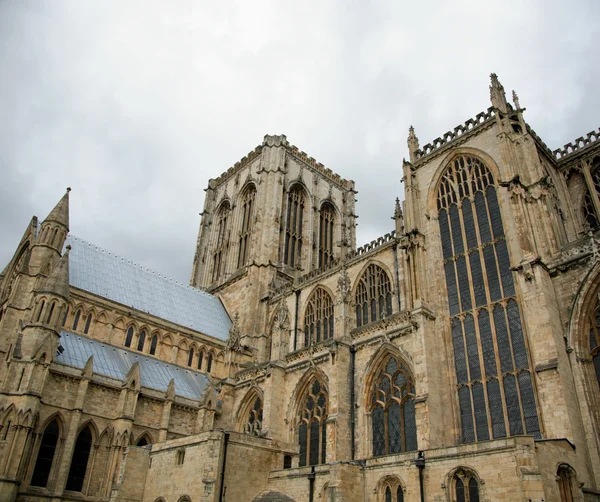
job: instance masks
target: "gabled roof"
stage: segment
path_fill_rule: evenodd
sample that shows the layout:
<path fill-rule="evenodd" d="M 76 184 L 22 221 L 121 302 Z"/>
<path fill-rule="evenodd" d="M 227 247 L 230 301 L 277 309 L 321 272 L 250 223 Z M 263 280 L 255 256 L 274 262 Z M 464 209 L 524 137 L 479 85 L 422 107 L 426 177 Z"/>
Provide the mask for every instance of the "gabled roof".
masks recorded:
<path fill-rule="evenodd" d="M 93 354 L 93 373 L 117 379 L 124 382 L 129 371 L 135 362 L 140 362 L 140 386 L 166 392 L 170 382 L 174 378 L 176 395 L 192 399 L 199 400 L 209 381 L 207 376 L 203 373 L 181 368 L 177 366 L 118 347 L 112 346 L 90 338 L 68 332 L 62 330 L 60 338 L 60 344 L 64 350 L 55 358 L 55 362 L 82 369 Z"/>
<path fill-rule="evenodd" d="M 101 248 L 69 234 L 64 246 L 71 245 L 69 261 L 69 279 L 70 285 L 99 296 L 216 338 L 226 340 L 232 323 L 220 299 L 201 290 L 182 284 L 113 254 Z"/>

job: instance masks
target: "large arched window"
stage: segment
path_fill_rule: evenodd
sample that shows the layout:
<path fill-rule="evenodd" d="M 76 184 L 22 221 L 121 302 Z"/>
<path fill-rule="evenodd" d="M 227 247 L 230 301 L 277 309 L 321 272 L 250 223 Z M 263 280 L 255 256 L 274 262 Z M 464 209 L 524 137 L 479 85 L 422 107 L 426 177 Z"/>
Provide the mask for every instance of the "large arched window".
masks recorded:
<path fill-rule="evenodd" d="M 455 473 L 452 479 L 451 489 L 453 493 L 453 500 L 457 502 L 480 502 L 479 491 L 479 484 L 474 474 L 469 471 L 459 468 Z"/>
<path fill-rule="evenodd" d="M 332 338 L 334 330 L 334 308 L 332 298 L 325 289 L 318 287 L 309 298 L 305 314 L 305 322 L 304 345 L 307 346 Z"/>
<path fill-rule="evenodd" d="M 487 167 L 479 159 L 468 156 L 458 156 L 448 167 L 441 180 L 438 193 L 438 214 L 449 307 L 463 441 L 468 442 L 525 434 L 541 437 L 531 370 L 508 253 L 494 179 Z"/>
<path fill-rule="evenodd" d="M 127 329 L 125 342 L 124 346 L 127 347 L 131 347 L 134 332 L 132 327 L 130 327 Z"/>
<path fill-rule="evenodd" d="M 43 433 L 31 481 L 31 486 L 45 487 L 47 486 L 49 475 L 51 470 L 59 436 L 59 427 L 56 419 L 49 423 Z"/>
<path fill-rule="evenodd" d="M 356 292 L 356 318 L 358 327 L 374 322 L 392 314 L 392 297 L 390 281 L 388 276 L 382 268 L 374 264 L 370 264 L 359 280 Z"/>
<path fill-rule="evenodd" d="M 326 424 L 328 404 L 328 392 L 326 386 L 317 379 L 314 379 L 307 389 L 305 394 L 302 399 L 298 417 L 298 439 L 300 450 L 299 466 L 314 465 L 326 462 Z"/>
<path fill-rule="evenodd" d="M 287 201 L 287 208 L 286 225 L 284 249 L 284 264 L 293 267 L 300 263 L 301 257 L 303 239 L 302 235 L 303 229 L 304 209 L 305 203 L 303 190 L 299 186 L 295 186 L 288 194 Z"/>
<path fill-rule="evenodd" d="M 390 354 L 384 361 L 375 379 L 370 398 L 372 429 L 373 455 L 378 456 L 417 450 L 415 407 L 414 397 L 415 391 L 412 377 L 405 365 Z"/>
<path fill-rule="evenodd" d="M 588 321 L 590 326 L 589 337 L 590 356 L 593 362 L 597 381 L 600 387 L 600 296 L 596 303 L 594 310 L 588 314 Z"/>
<path fill-rule="evenodd" d="M 65 489 L 71 491 L 80 492 L 82 490 L 87 469 L 88 461 L 92 443 L 92 432 L 89 426 L 86 426 L 79 434 L 76 441 L 66 485 Z"/>
<path fill-rule="evenodd" d="M 262 429 L 263 413 L 263 406 L 262 399 L 258 396 L 256 396 L 251 407 L 250 408 L 247 413 L 248 418 L 243 428 L 243 432 L 247 434 L 258 435 Z"/>
<path fill-rule="evenodd" d="M 250 185 L 244 192 L 242 199 L 242 221 L 239 241 L 238 260 L 237 267 L 239 268 L 245 265 L 248 259 L 251 240 L 251 236 L 253 221 L 254 206 L 256 193 L 255 185 Z"/>
<path fill-rule="evenodd" d="M 335 211 L 334 207 L 329 203 L 324 203 L 321 208 L 320 214 L 319 235 L 319 248 L 318 263 L 319 267 L 323 267 L 329 265 L 333 259 L 333 237 L 334 233 Z"/>
<path fill-rule="evenodd" d="M 212 280 L 216 282 L 220 278 L 225 266 L 227 246 L 228 244 L 227 234 L 230 209 L 229 203 L 225 201 L 218 213 L 217 220 L 217 226 L 216 245 L 213 257 L 213 263 Z"/>
<path fill-rule="evenodd" d="M 600 209 L 600 157 L 596 157 L 590 164 L 584 164 L 583 170 L 586 183 L 586 188 L 583 206 L 583 213 L 586 225 L 591 229 L 597 228 L 600 224 L 600 220 L 598 216 Z"/>

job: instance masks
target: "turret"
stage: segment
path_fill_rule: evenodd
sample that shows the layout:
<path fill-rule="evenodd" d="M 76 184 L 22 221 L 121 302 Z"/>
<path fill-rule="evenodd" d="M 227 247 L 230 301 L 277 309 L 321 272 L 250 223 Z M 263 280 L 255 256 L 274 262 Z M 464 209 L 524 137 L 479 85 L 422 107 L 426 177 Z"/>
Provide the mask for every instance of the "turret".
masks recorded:
<path fill-rule="evenodd" d="M 395 220 L 395 227 L 396 237 L 400 237 L 404 232 L 404 220 L 403 213 L 399 199 L 400 198 L 396 198 L 394 214 L 392 218 Z"/>

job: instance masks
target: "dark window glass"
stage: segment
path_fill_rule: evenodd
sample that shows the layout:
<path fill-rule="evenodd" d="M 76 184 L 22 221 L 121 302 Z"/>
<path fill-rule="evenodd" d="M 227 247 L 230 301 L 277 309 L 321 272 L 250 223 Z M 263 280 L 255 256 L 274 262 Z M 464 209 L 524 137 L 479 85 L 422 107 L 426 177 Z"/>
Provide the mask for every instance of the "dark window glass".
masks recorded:
<path fill-rule="evenodd" d="M 450 218 L 452 235 L 454 251 L 454 255 L 459 255 L 464 252 L 464 248 L 462 236 L 461 231 L 461 226 L 459 214 L 457 206 L 453 204 L 450 207 Z"/>
<path fill-rule="evenodd" d="M 479 325 L 480 339 L 483 353 L 484 367 L 486 376 L 494 376 L 497 374 L 496 361 L 496 355 L 492 337 L 489 315 L 488 311 L 482 309 L 479 313 L 478 321 Z"/>
<path fill-rule="evenodd" d="M 202 351 L 199 352 L 198 361 L 198 369 L 202 369 L 203 357 L 204 355 Z"/>
<path fill-rule="evenodd" d="M 133 336 L 133 328 L 129 327 L 126 334 L 125 347 L 130 347 L 132 342 Z"/>
<path fill-rule="evenodd" d="M 463 218 L 465 230 L 467 241 L 467 248 L 472 249 L 478 247 L 477 237 L 476 233 L 476 229 L 473 218 L 473 212 L 471 203 L 469 199 L 465 198 L 462 203 L 462 208 Z"/>
<path fill-rule="evenodd" d="M 483 386 L 481 382 L 475 382 L 472 387 L 473 403 L 477 436 L 478 441 L 489 439 L 489 432 L 487 420 L 487 414 Z"/>
<path fill-rule="evenodd" d="M 457 479 L 456 480 L 456 498 L 457 502 L 466 502 L 465 495 L 464 484 L 461 478 Z"/>
<path fill-rule="evenodd" d="M 79 310 L 78 310 L 75 315 L 75 316 L 72 329 L 75 331 L 76 330 L 77 330 L 78 325 L 81 313 Z"/>
<path fill-rule="evenodd" d="M 464 386 L 458 389 L 461 419 L 463 434 L 463 442 L 471 442 L 475 440 L 471 403 L 471 399 L 469 387 Z"/>
<path fill-rule="evenodd" d="M 460 309 L 458 297 L 458 290 L 456 282 L 455 269 L 454 262 L 448 262 L 444 264 L 447 285 L 449 306 L 450 314 L 455 315 L 459 313 Z"/>
<path fill-rule="evenodd" d="M 334 209 L 331 205 L 326 203 L 321 208 L 320 214 L 319 237 L 319 268 L 330 264 L 333 259 L 333 240 L 334 218 L 335 213 Z"/>
<path fill-rule="evenodd" d="M 242 197 L 242 225 L 239 239 L 238 260 L 237 267 L 239 268 L 245 265 L 248 259 L 250 246 L 253 222 L 254 200 L 255 202 L 256 191 L 253 185 L 250 185 L 245 191 Z"/>
<path fill-rule="evenodd" d="M 471 478 L 469 482 L 469 502 L 479 502 L 479 494 L 478 485 L 477 481 L 473 478 Z"/>
<path fill-rule="evenodd" d="M 532 435 L 538 439 L 541 439 L 540 428 L 537 413 L 535 398 L 531 378 L 530 372 L 521 372 L 518 376 L 523 413 L 525 421 L 526 433 Z"/>
<path fill-rule="evenodd" d="M 284 264 L 294 268 L 301 258 L 302 232 L 302 227 L 304 207 L 304 196 L 303 191 L 299 188 L 294 188 L 289 192 L 288 197 L 287 217 L 286 219 L 287 223 L 285 240 L 284 255 Z"/>
<path fill-rule="evenodd" d="M 496 331 L 497 342 L 500 359 L 502 373 L 511 372 L 514 368 L 512 360 L 510 344 L 508 336 L 508 332 L 505 318 L 504 309 L 499 303 L 494 308 L 493 315 Z"/>
<path fill-rule="evenodd" d="M 477 307 L 487 304 L 486 291 L 481 264 L 479 251 L 474 251 L 469 255 L 469 259 L 471 270 L 472 283 Z"/>
<path fill-rule="evenodd" d="M 404 496 L 402 488 L 399 486 L 398 485 L 397 492 L 397 502 L 404 502 Z"/>
<path fill-rule="evenodd" d="M 506 437 L 506 433 L 501 395 L 499 382 L 495 379 L 491 379 L 487 384 L 488 399 L 491 412 L 492 429 L 493 437 L 494 439 Z"/>
<path fill-rule="evenodd" d="M 496 265 L 496 258 L 494 252 L 494 248 L 492 245 L 488 245 L 483 248 L 484 259 L 487 275 L 489 289 L 491 301 L 494 302 L 502 298 Z"/>
<path fill-rule="evenodd" d="M 92 319 L 92 315 L 90 313 L 87 317 L 85 326 L 84 330 L 84 334 L 88 334 L 91 324 Z"/>
<path fill-rule="evenodd" d="M 55 419 L 46 428 L 43 434 L 34 470 L 30 484 L 33 486 L 44 487 L 46 488 L 55 453 L 59 434 L 59 428 Z"/>
<path fill-rule="evenodd" d="M 450 258 L 452 255 L 452 243 L 450 237 L 450 231 L 448 221 L 448 217 L 445 209 L 440 211 L 438 216 L 439 220 L 440 230 L 440 235 L 442 244 L 443 258 L 446 259 Z"/>
<path fill-rule="evenodd" d="M 302 467 L 307 465 L 307 426 L 306 422 L 302 422 L 299 427 L 299 443 L 300 449 L 299 462 L 299 466 Z"/>
<path fill-rule="evenodd" d="M 190 348 L 188 357 L 187 366 L 192 366 L 194 356 L 195 352 L 193 347 L 191 348 Z M 138 350 L 140 350 L 139 348 Z"/>
<path fill-rule="evenodd" d="M 482 245 L 491 241 L 491 235 L 484 196 L 482 192 L 477 192 L 475 195 L 475 204 L 478 221 L 479 231 Z"/>
<path fill-rule="evenodd" d="M 514 296 L 515 294 L 513 275 L 510 265 L 507 247 L 505 240 L 500 240 L 495 245 L 496 251 L 498 258 L 498 262 L 501 272 L 501 280 L 504 293 L 504 297 Z"/>
<path fill-rule="evenodd" d="M 456 263 L 458 280 L 460 287 L 460 295 L 462 311 L 467 311 L 472 309 L 471 300 L 471 296 L 465 256 L 461 256 L 457 258 Z"/>
<path fill-rule="evenodd" d="M 380 406 L 376 406 L 372 412 L 372 424 L 373 446 L 373 456 L 380 456 L 386 454 L 385 439 L 384 412 L 383 408 Z"/>
<path fill-rule="evenodd" d="M 150 353 L 151 355 L 155 355 L 157 347 L 158 339 L 157 335 L 154 335 L 151 340 Z"/>
<path fill-rule="evenodd" d="M 385 316 L 392 315 L 391 300 L 391 286 L 389 278 L 384 270 L 375 264 L 371 264 L 363 274 L 359 280 L 355 298 L 358 317 L 359 308 L 362 308 L 363 314 L 362 325 L 379 320 Z M 360 326 L 360 322 L 357 316 L 357 326 Z M 371 317 L 367 317 L 369 312 Z M 385 312 L 382 311 L 385 307 Z"/>
<path fill-rule="evenodd" d="M 392 401 L 387 409 L 389 441 L 389 454 L 398 453 L 402 451 L 402 446 L 400 424 L 400 404 L 396 401 Z"/>
<path fill-rule="evenodd" d="M 515 363 L 517 369 L 525 369 L 529 367 L 529 363 L 522 330 L 520 314 L 517 303 L 513 300 L 509 300 L 507 307 L 508 322 L 510 329 L 512 345 Z"/>
<path fill-rule="evenodd" d="M 489 185 L 486 190 L 486 197 L 487 201 L 492 224 L 494 239 L 498 239 L 504 235 L 502 220 L 497 198 L 495 187 Z"/>
<path fill-rule="evenodd" d="M 208 356 L 207 363 L 207 368 L 206 370 L 209 374 L 212 370 L 213 359 L 213 355 L 211 352 Z"/>
<path fill-rule="evenodd" d="M 79 434 L 77 438 L 72 458 L 67 481 L 65 489 L 71 491 L 79 492 L 82 490 L 87 468 L 87 465 L 92 442 L 92 436 L 90 428 L 86 426 Z"/>
<path fill-rule="evenodd" d="M 464 321 L 464 330 L 467 347 L 467 351 L 469 362 L 469 366 L 470 380 L 476 380 L 481 378 L 481 375 L 478 349 L 474 321 L 471 314 L 467 314 Z"/>
<path fill-rule="evenodd" d="M 417 451 L 417 433 L 416 424 L 415 403 L 413 398 L 408 398 L 404 404 L 404 424 L 405 446 L 405 451 Z"/>
<path fill-rule="evenodd" d="M 518 435 L 523 434 L 523 426 L 521 418 L 519 402 L 514 374 L 509 374 L 504 377 L 504 390 L 508 415 L 510 434 L 513 435 Z"/>
<path fill-rule="evenodd" d="M 328 395 L 326 387 L 319 381 L 315 380 L 304 395 L 298 418 L 300 424 L 299 433 L 300 448 L 301 452 L 300 460 L 302 461 L 302 451 L 305 451 L 304 457 L 309 463 L 309 465 L 315 465 L 326 460 L 326 430 L 327 408 Z"/>
<path fill-rule="evenodd" d="M 385 502 L 392 502 L 392 495 L 390 487 L 388 486 L 385 491 Z"/>
<path fill-rule="evenodd" d="M 464 383 L 468 381 L 467 363 L 466 359 L 461 322 L 458 318 L 453 318 L 451 322 L 452 324 L 452 330 L 454 353 L 455 365 L 458 383 Z"/>
<path fill-rule="evenodd" d="M 145 342 L 146 334 L 146 332 L 142 330 L 139 336 L 137 348 L 138 351 L 143 351 Z"/>
<path fill-rule="evenodd" d="M 307 346 L 333 337 L 333 330 L 334 310 L 333 301 L 330 295 L 324 288 L 318 287 L 311 295 L 308 302 L 305 314 L 305 346 Z"/>

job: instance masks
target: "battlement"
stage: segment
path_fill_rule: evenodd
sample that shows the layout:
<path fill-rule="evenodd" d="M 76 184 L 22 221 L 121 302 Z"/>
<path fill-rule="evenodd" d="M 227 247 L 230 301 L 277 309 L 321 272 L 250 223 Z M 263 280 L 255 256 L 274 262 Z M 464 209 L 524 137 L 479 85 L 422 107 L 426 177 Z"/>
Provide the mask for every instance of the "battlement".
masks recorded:
<path fill-rule="evenodd" d="M 594 130 L 588 133 L 585 138 L 581 136 L 573 141 L 566 144 L 561 148 L 554 150 L 552 153 L 555 159 L 561 161 L 567 157 L 580 151 L 597 142 L 600 138 L 600 127 L 598 130 Z"/>
<path fill-rule="evenodd" d="M 474 118 L 469 119 L 465 122 L 455 127 L 453 131 L 449 131 L 416 151 L 415 156 L 418 161 L 428 156 L 442 147 L 451 143 L 468 133 L 473 131 L 495 118 L 495 112 L 493 107 L 489 107 L 485 112 L 478 113 Z"/>
<path fill-rule="evenodd" d="M 310 166 L 329 180 L 348 190 L 354 190 L 354 182 L 350 180 L 347 180 L 335 173 L 330 169 L 325 167 L 322 163 L 318 162 L 296 146 L 292 145 L 286 148 L 287 152 L 297 159 Z"/>

